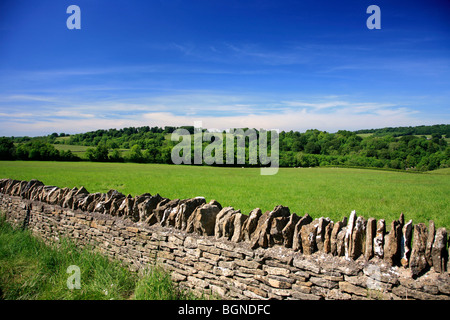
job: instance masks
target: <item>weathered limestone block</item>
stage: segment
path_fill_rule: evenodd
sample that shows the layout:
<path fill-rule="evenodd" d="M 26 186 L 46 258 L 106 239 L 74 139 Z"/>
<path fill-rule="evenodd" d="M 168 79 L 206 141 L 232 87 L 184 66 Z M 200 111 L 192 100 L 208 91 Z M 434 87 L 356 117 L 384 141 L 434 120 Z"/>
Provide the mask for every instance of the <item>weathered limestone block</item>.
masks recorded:
<path fill-rule="evenodd" d="M 63 205 L 64 200 L 66 196 L 71 190 L 70 188 L 64 187 L 61 191 L 58 197 L 57 204 L 58 205 L 62 207 Z M 39 188 L 42 188 L 42 186 L 38 186 L 37 188 L 32 189 L 30 197 L 31 198 L 34 191 L 35 190 Z"/>
<path fill-rule="evenodd" d="M 248 216 L 248 218 L 244 223 L 242 227 L 242 239 L 245 241 L 250 241 L 252 234 L 253 234 L 257 227 L 259 218 L 262 216 L 262 212 L 261 212 L 260 208 L 256 208 L 250 212 Z"/>
<path fill-rule="evenodd" d="M 222 210 L 223 207 L 222 206 L 217 200 L 213 199 L 209 202 L 210 205 L 215 206 L 220 210 L 218 211 Z"/>
<path fill-rule="evenodd" d="M 118 211 L 120 206 L 125 199 L 127 197 L 121 193 L 116 190 L 110 190 L 105 194 L 100 194 L 100 197 L 95 197 L 97 198 L 93 201 L 97 203 L 95 205 L 96 207 L 99 202 L 102 202 L 102 205 L 103 213 L 108 214 L 114 216 L 118 215 Z"/>
<path fill-rule="evenodd" d="M 81 188 L 77 190 L 77 191 L 74 195 L 75 197 L 88 195 L 89 193 L 87 189 L 83 186 Z"/>
<path fill-rule="evenodd" d="M 176 217 L 175 226 L 176 228 L 181 230 L 185 230 L 187 225 L 187 222 L 190 216 L 195 210 L 198 207 L 206 203 L 205 198 L 203 197 L 195 197 L 195 198 L 183 200 L 181 202 L 179 205 L 180 207 L 178 216 Z M 157 203 L 156 202 L 155 208 L 147 209 L 147 212 L 151 211 L 148 215 L 156 208 Z M 158 201 L 158 202 L 162 200 L 162 198 L 158 195 L 159 199 L 154 201 L 154 202 Z M 153 203 L 152 206 L 150 207 L 153 207 Z"/>
<path fill-rule="evenodd" d="M 202 205 L 195 210 L 188 219 L 186 231 L 189 232 L 195 232 L 201 235 L 207 235 L 209 236 L 214 235 L 214 231 L 217 213 L 218 214 L 222 208 L 217 203 L 215 200 L 211 200 L 210 203 Z"/>
<path fill-rule="evenodd" d="M 445 273 L 447 266 L 448 255 L 447 248 L 447 232 L 445 228 L 438 228 L 435 237 L 431 253 L 431 256 L 434 270 L 439 273 Z"/>
<path fill-rule="evenodd" d="M 10 185 L 14 182 L 12 181 L 17 181 L 18 183 L 18 180 L 10 179 L 6 179 L 5 183 L 4 181 L 4 187 L 3 185 L 2 191 L 5 195 L 6 194 L 10 195 L 9 190 Z"/>
<path fill-rule="evenodd" d="M 290 248 L 292 247 L 293 238 L 296 224 L 297 224 L 300 219 L 300 218 L 297 214 L 293 213 L 289 216 L 289 220 L 285 227 L 284 227 L 282 231 L 283 241 L 285 247 Z"/>
<path fill-rule="evenodd" d="M 345 238 L 344 239 L 345 257 L 346 259 L 350 259 L 350 252 L 352 239 L 352 235 L 356 220 L 356 212 L 357 211 L 353 210 L 350 215 L 348 224 L 346 230 Z"/>
<path fill-rule="evenodd" d="M 110 206 L 108 212 L 111 216 L 116 216 L 118 213 L 119 208 L 121 204 L 125 198 L 125 196 L 121 197 L 115 197 L 111 199 L 110 200 Z"/>
<path fill-rule="evenodd" d="M 365 285 L 370 289 L 382 290 L 382 291 L 391 289 L 395 285 L 399 284 L 399 277 L 397 273 L 393 271 L 391 267 L 384 266 L 377 264 L 368 264 L 363 268 L 363 272 L 366 277 Z M 364 285 L 364 283 L 361 284 Z"/>
<path fill-rule="evenodd" d="M 426 225 L 422 223 L 419 223 L 414 226 L 413 240 L 413 244 L 412 249 L 410 260 L 410 267 L 412 275 L 415 277 L 423 273 L 429 266 L 426 259 L 425 255 L 427 243 L 427 235 L 428 237 Z"/>
<path fill-rule="evenodd" d="M 74 200 L 74 196 L 78 190 L 79 189 L 75 187 L 69 191 L 66 195 L 63 202 L 62 206 L 66 208 L 72 208 Z"/>
<path fill-rule="evenodd" d="M 49 194 L 50 194 L 58 189 L 58 187 L 54 186 L 44 186 L 41 192 L 39 200 L 40 201 L 47 203 L 48 203 L 49 198 L 48 200 Z M 20 184 L 17 184 L 17 186 L 20 186 Z"/>
<path fill-rule="evenodd" d="M 450 259 L 448 259 L 447 266 L 447 270 L 450 274 Z M 448 243 L 450 243 L 450 236 L 447 242 Z M 450 285 L 448 287 L 450 290 Z M 450 293 L 449 294 L 450 296 Z"/>
<path fill-rule="evenodd" d="M 298 268 L 306 271 L 309 272 L 310 271 L 316 274 L 320 274 L 321 272 L 320 260 L 316 259 L 312 259 L 303 254 L 297 253 L 295 253 L 293 257 L 292 265 Z M 308 272 L 307 274 L 307 275 L 309 279 L 310 274 Z"/>
<path fill-rule="evenodd" d="M 397 286 L 392 289 L 392 293 L 401 298 L 415 299 L 422 300 L 436 300 L 436 296 L 428 293 L 413 289 L 408 288 L 402 285 L 398 285 L 400 286 Z"/>
<path fill-rule="evenodd" d="M 34 179 L 28 181 L 24 188 L 21 191 L 20 196 L 24 197 L 25 198 L 30 199 L 31 195 L 31 191 L 35 188 L 39 186 L 44 186 L 44 183 L 38 180 Z M 5 181 L 5 185 L 6 183 L 6 181 Z M 5 179 L 4 180 L 8 180 L 6 179 Z M 1 187 L 0 189 L 1 191 Z"/>
<path fill-rule="evenodd" d="M 26 183 L 26 181 L 20 181 L 16 183 L 11 187 L 11 195 L 17 196 L 18 195 L 19 195 L 23 185 L 23 187 L 25 187 Z"/>
<path fill-rule="evenodd" d="M 21 191 L 24 190 L 28 182 L 29 181 L 24 181 L 26 180 L 22 181 L 21 182 L 19 185 L 19 187 L 16 193 L 14 194 L 17 196 L 21 196 L 19 195 L 23 192 Z"/>
<path fill-rule="evenodd" d="M 338 282 L 334 281 L 321 277 L 310 277 L 309 280 L 311 282 L 315 285 L 321 287 L 323 287 L 329 289 L 337 288 L 338 286 Z"/>
<path fill-rule="evenodd" d="M 295 227 L 293 235 L 292 246 L 293 250 L 302 252 L 302 247 L 301 230 L 303 226 L 308 224 L 312 222 L 313 221 L 311 217 L 307 212 L 297 223 Z"/>
<path fill-rule="evenodd" d="M 254 249 L 259 248 L 257 247 L 267 248 L 269 244 L 269 235 L 268 235 L 271 222 L 273 218 L 272 213 L 272 211 L 267 211 L 262 215 L 258 221 L 258 224 L 255 230 L 252 235 L 251 242 L 251 248 Z"/>
<path fill-rule="evenodd" d="M 86 211 L 93 212 L 105 213 L 105 209 L 104 202 L 106 198 L 106 194 L 104 193 L 96 193 L 91 195 L 93 195 L 92 201 L 87 205 L 86 210 Z M 116 213 L 115 213 L 111 215 L 116 215 Z"/>
<path fill-rule="evenodd" d="M 133 200 L 130 194 L 129 194 L 124 198 L 123 198 L 119 205 L 119 206 L 114 215 L 119 216 L 117 217 L 127 216 L 129 215 L 130 207 L 131 207 L 130 202 L 133 201 Z M 105 199 L 104 197 L 102 201 L 106 200 Z"/>
<path fill-rule="evenodd" d="M 3 190 L 3 189 L 6 185 L 7 184 L 9 179 L 5 178 L 1 178 L 3 179 L 0 179 L 0 193 L 4 193 Z"/>
<path fill-rule="evenodd" d="M 129 218 L 132 213 L 134 202 L 134 197 L 133 199 L 129 193 L 123 200 L 118 209 L 117 214 L 119 217 L 123 217 L 124 219 Z"/>
<path fill-rule="evenodd" d="M 343 282 L 339 282 L 339 290 L 342 292 L 356 295 L 365 297 L 366 295 L 367 297 L 367 289 L 351 284 L 352 283 L 341 281 Z"/>
<path fill-rule="evenodd" d="M 367 220 L 366 231 L 365 251 L 364 255 L 367 260 L 371 259 L 374 255 L 374 239 L 376 235 L 376 219 L 374 218 L 370 218 Z"/>
<path fill-rule="evenodd" d="M 41 194 L 42 190 L 44 187 L 43 185 L 39 185 L 31 190 L 30 195 L 30 200 L 35 201 L 39 201 L 39 198 Z M 63 198 L 63 201 L 60 201 L 60 206 L 61 204 L 61 207 L 64 200 Z M 69 190 L 70 192 L 70 189 Z"/>
<path fill-rule="evenodd" d="M 47 198 L 47 203 L 53 205 L 57 204 L 60 192 L 61 192 L 61 189 L 57 187 L 55 187 L 48 193 Z"/>
<path fill-rule="evenodd" d="M 384 261 L 390 265 L 398 265 L 400 258 L 400 244 L 401 232 L 402 226 L 398 220 L 394 220 L 391 224 L 391 228 L 390 233 L 386 235 L 385 239 L 384 252 Z"/>
<path fill-rule="evenodd" d="M 135 205 L 136 198 L 125 200 L 127 199 L 124 195 L 116 197 L 109 198 L 107 194 L 103 193 L 93 201 L 94 209 L 95 212 L 99 212 L 105 214 L 110 214 L 113 216 L 119 215 L 119 210 L 121 205 L 124 204 L 122 208 L 122 215 L 126 214 L 123 218 L 129 218 L 134 222 L 138 221 L 136 209 L 132 207 Z"/>
<path fill-rule="evenodd" d="M 436 295 L 434 297 L 430 297 L 431 300 L 450 300 L 450 297 L 441 295 L 439 295 L 438 283 L 435 282 L 434 275 L 431 275 L 431 277 L 430 282 L 426 281 L 426 283 L 422 282 L 423 278 L 421 279 L 404 278 L 400 279 L 400 284 L 403 285 L 408 288 L 413 287 L 411 288 L 416 288 L 421 291 L 425 293 L 428 293 L 432 295 Z M 444 281 L 441 283 L 445 283 L 445 279 Z"/>
<path fill-rule="evenodd" d="M 4 188 L 5 188 L 4 193 L 11 195 L 13 195 L 13 189 L 21 182 L 20 180 L 10 179 L 9 179 Z"/>
<path fill-rule="evenodd" d="M 21 190 L 24 189 L 27 183 L 26 181 L 19 181 L 13 184 L 10 188 L 10 194 L 16 196 L 20 195 Z"/>
<path fill-rule="evenodd" d="M 341 229 L 338 233 L 336 239 L 336 255 L 339 256 L 345 256 L 345 240 L 348 226 L 345 226 L 341 228 Z"/>
<path fill-rule="evenodd" d="M 428 235 L 426 244 L 425 257 L 429 266 L 433 266 L 432 255 L 433 254 L 431 254 L 434 241 L 436 232 L 435 224 L 433 220 L 430 220 L 429 222 Z"/>
<path fill-rule="evenodd" d="M 323 251 L 324 244 L 325 238 L 325 229 L 327 225 L 331 222 L 330 218 L 328 218 L 320 217 L 318 220 L 318 224 L 316 234 L 316 238 L 315 240 L 318 251 Z"/>
<path fill-rule="evenodd" d="M 374 255 L 379 258 L 382 259 L 384 258 L 384 240 L 386 231 L 385 226 L 385 221 L 384 219 L 380 219 L 377 223 L 377 228 L 375 237 L 373 242 L 374 246 Z"/>
<path fill-rule="evenodd" d="M 86 212 L 89 205 L 94 199 L 96 195 L 95 193 L 93 194 L 89 194 L 79 201 L 78 206 L 78 208 Z"/>
<path fill-rule="evenodd" d="M 290 219 L 291 214 L 290 213 L 289 208 L 287 207 L 278 206 L 275 210 L 277 210 L 281 212 L 279 213 L 274 213 L 274 217 L 276 214 L 277 216 L 273 218 L 271 226 L 269 231 L 270 233 L 270 246 L 277 245 L 283 245 L 284 242 L 283 231 Z"/>
<path fill-rule="evenodd" d="M 325 238 L 323 246 L 323 252 L 326 253 L 330 253 L 331 251 L 331 234 L 334 227 L 334 223 L 332 221 L 326 226 L 325 231 Z"/>
<path fill-rule="evenodd" d="M 157 220 L 161 225 L 165 225 L 165 223 L 171 211 L 178 206 L 178 204 L 180 201 L 180 199 L 172 199 L 174 200 L 170 200 L 167 202 L 160 202 L 157 207 L 154 211 L 155 217 L 156 215 Z"/>
<path fill-rule="evenodd" d="M 243 226 L 247 220 L 248 216 L 239 212 L 235 212 L 237 213 L 234 216 L 234 231 L 232 236 L 231 241 L 235 242 L 239 242 L 243 240 L 243 235 L 242 230 L 243 232 Z"/>
<path fill-rule="evenodd" d="M 364 243 L 364 238 L 366 226 L 366 220 L 361 216 L 360 216 L 356 219 L 355 223 L 354 230 L 353 230 L 350 244 L 350 251 L 349 255 L 352 259 L 356 260 L 360 255 L 364 253 L 365 248 L 364 247 L 365 241 Z"/>
<path fill-rule="evenodd" d="M 4 183 L 3 181 L 2 193 L 10 195 L 10 194 L 8 190 L 10 185 L 11 185 L 12 181 L 19 181 L 17 180 L 9 179 L 5 179 Z"/>
<path fill-rule="evenodd" d="M 230 226 L 226 226 L 225 223 L 226 220 L 235 213 L 235 211 L 233 207 L 225 207 L 217 214 L 215 223 L 214 234 L 215 238 L 217 239 L 221 238 L 225 236 L 225 228 Z"/>
<path fill-rule="evenodd" d="M 402 231 L 400 245 L 400 251 L 401 261 L 400 261 L 403 267 L 408 268 L 411 251 L 412 228 L 412 220 L 410 220 L 403 226 Z"/>
<path fill-rule="evenodd" d="M 223 237 L 228 240 L 232 240 L 231 239 L 234 233 L 234 224 L 237 212 L 238 213 L 240 213 L 240 210 L 236 210 L 238 211 L 235 211 L 230 215 L 226 217 L 223 223 Z"/>
<path fill-rule="evenodd" d="M 302 246 L 302 250 L 303 254 L 308 255 L 310 255 L 316 251 L 317 251 L 316 240 L 317 234 L 317 230 L 319 223 L 318 219 L 315 220 L 309 224 L 302 226 L 301 231 Z"/>
<path fill-rule="evenodd" d="M 169 207 L 164 211 L 163 216 L 161 222 L 160 221 L 161 226 L 175 226 L 176 220 L 176 219 L 180 213 L 181 209 L 180 203 L 181 204 L 183 200 L 175 199 L 176 200 L 180 200 L 173 206 Z"/>
<path fill-rule="evenodd" d="M 89 195 L 89 193 L 83 185 L 81 188 L 77 190 L 73 196 L 72 209 L 76 210 L 77 208 L 78 210 L 78 205 L 81 200 L 88 195 Z M 48 200 L 47 202 L 49 203 Z"/>
<path fill-rule="evenodd" d="M 251 241 L 251 248 L 254 249 L 259 248 L 257 247 L 265 248 L 269 247 L 274 241 L 274 237 L 282 237 L 281 233 L 282 229 L 278 230 L 276 228 L 272 228 L 272 221 L 276 218 L 285 217 L 289 218 L 289 208 L 281 206 L 276 206 L 273 211 L 268 211 L 262 215 L 258 221 L 258 224 L 252 236 Z"/>
<path fill-rule="evenodd" d="M 126 209 L 127 212 L 123 218 L 127 219 L 127 218 L 134 222 L 138 222 L 140 218 L 139 209 L 138 205 L 143 202 L 151 195 L 147 193 L 142 195 L 137 195 L 133 198 L 130 197 L 128 202 L 128 206 Z M 105 211 L 109 211 L 111 205 L 112 199 L 110 199 L 106 198 L 104 204 L 105 207 Z"/>
<path fill-rule="evenodd" d="M 162 216 L 166 207 L 166 204 L 170 202 L 171 200 L 167 198 L 162 198 L 162 199 L 157 205 L 155 209 L 149 215 L 145 221 L 146 224 L 152 225 L 156 223 L 160 222 Z"/>
<path fill-rule="evenodd" d="M 116 198 L 125 198 L 125 195 L 118 191 L 114 189 L 110 189 L 106 194 L 106 200 L 108 200 Z M 147 195 L 149 195 L 148 192 Z"/>
<path fill-rule="evenodd" d="M 341 230 L 343 226 L 343 222 L 341 221 L 339 221 L 335 223 L 332 230 L 330 238 L 330 253 L 335 256 L 338 255 L 337 252 L 337 240 L 338 234 Z"/>

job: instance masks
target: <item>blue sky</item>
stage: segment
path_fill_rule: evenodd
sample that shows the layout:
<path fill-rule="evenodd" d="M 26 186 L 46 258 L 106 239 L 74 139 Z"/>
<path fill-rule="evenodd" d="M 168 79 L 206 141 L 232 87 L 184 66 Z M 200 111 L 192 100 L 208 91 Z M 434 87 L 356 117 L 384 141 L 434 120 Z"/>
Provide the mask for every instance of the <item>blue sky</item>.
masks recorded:
<path fill-rule="evenodd" d="M 92 130 L 136 126 L 194 125 L 194 121 L 202 121 L 204 127 L 224 129 L 234 127 L 247 127 L 303 131 L 313 128 L 333 132 L 340 129 L 351 130 L 392 126 L 450 123 L 450 3 L 446 0 L 410 1 L 346 0 L 338 1 L 308 0 L 300 1 L 190 0 L 138 1 L 70 0 L 1 0 L 0 5 L 0 136 L 45 135 L 53 132 L 78 133 Z M 369 30 L 366 26 L 367 6 L 377 4 L 381 10 L 381 30 Z M 66 8 L 73 3 L 81 8 L 81 30 L 68 30 Z"/>

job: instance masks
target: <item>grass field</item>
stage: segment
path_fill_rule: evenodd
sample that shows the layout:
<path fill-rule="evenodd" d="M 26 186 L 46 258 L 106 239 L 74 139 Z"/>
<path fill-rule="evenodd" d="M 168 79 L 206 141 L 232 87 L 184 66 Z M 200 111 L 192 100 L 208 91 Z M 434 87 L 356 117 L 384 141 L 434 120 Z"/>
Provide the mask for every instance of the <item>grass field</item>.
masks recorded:
<path fill-rule="evenodd" d="M 86 159 L 87 161 L 86 153 L 87 149 L 91 148 L 95 150 L 95 147 L 89 146 L 74 145 L 60 144 L 53 144 L 53 145 L 57 150 L 61 151 L 65 151 L 69 150 L 75 155 L 81 158 L 82 159 Z M 119 149 L 120 152 L 122 157 L 128 156 L 130 152 L 130 149 Z M 112 153 L 111 149 L 110 151 L 110 155 Z"/>
<path fill-rule="evenodd" d="M 412 219 L 414 223 L 427 222 L 431 219 L 435 220 L 436 226 L 450 228 L 450 168 L 420 174 L 414 173 L 361 169 L 331 168 L 280 168 L 278 174 L 271 176 L 260 176 L 260 169 L 244 168 L 228 168 L 126 163 L 58 162 L 45 162 L 1 161 L 0 166 L 0 178 L 12 178 L 25 180 L 38 179 L 49 185 L 64 187 L 85 186 L 89 192 L 106 192 L 110 189 L 115 189 L 125 194 L 137 195 L 147 192 L 172 199 L 204 196 L 207 200 L 216 199 L 224 206 L 232 206 L 245 214 L 258 207 L 264 211 L 273 209 L 277 205 L 284 205 L 290 207 L 291 211 L 301 215 L 308 213 L 314 218 L 324 216 L 336 221 L 356 210 L 357 214 L 365 217 L 384 218 L 388 225 L 403 212 L 407 220 Z"/>
<path fill-rule="evenodd" d="M 86 146 L 73 145 L 59 144 L 53 144 L 54 148 L 60 151 L 65 151 L 70 150 L 73 154 L 78 156 L 83 159 L 87 157 L 85 157 L 86 150 L 90 147 Z"/>

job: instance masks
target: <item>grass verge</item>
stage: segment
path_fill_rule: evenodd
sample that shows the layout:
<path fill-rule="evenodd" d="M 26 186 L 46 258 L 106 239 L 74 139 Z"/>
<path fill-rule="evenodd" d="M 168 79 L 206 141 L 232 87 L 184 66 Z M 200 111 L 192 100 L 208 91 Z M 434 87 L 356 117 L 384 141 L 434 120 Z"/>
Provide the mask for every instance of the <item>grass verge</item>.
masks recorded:
<path fill-rule="evenodd" d="M 170 274 L 160 267 L 154 267 L 140 273 L 132 272 L 117 261 L 112 261 L 100 254 L 95 252 L 92 247 L 86 246 L 82 248 L 78 246 L 74 242 L 63 238 L 59 243 L 47 244 L 40 239 L 33 236 L 29 231 L 12 227 L 1 214 L 0 220 L 0 299 L 5 300 L 124 300 L 128 299 L 145 300 L 183 300 L 196 298 L 191 292 L 185 291 L 172 282 Z M 71 277 L 76 274 L 72 272 L 67 273 L 69 266 L 77 266 L 80 271 L 80 288 L 69 289 L 68 282 L 75 283 Z"/>

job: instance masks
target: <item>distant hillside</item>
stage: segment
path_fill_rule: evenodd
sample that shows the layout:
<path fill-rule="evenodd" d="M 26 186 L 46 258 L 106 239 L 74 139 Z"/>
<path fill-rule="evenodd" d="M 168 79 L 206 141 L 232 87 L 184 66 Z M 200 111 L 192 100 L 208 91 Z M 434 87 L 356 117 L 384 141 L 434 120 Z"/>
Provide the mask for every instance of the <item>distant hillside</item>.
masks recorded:
<path fill-rule="evenodd" d="M 450 147 L 448 143 L 450 136 L 450 125 L 441 125 L 372 129 L 353 131 L 340 130 L 334 134 L 314 129 L 301 133 L 297 131 L 282 131 L 279 135 L 279 166 L 286 167 L 343 166 L 411 170 L 431 170 L 450 167 Z M 119 129 L 99 130 L 71 135 L 54 133 L 44 137 L 0 138 L 0 159 L 45 160 L 75 161 L 79 160 L 102 161 L 122 161 L 148 163 L 172 163 L 171 150 L 179 141 L 170 141 L 171 133 L 178 127 L 151 127 L 146 126 Z M 194 130 L 193 125 L 183 127 L 192 134 Z M 224 156 L 226 152 L 226 145 L 224 140 Z M 248 141 L 245 142 L 248 155 Z M 235 165 L 237 165 L 235 144 Z M 203 142 L 203 148 L 209 143 Z"/>
<path fill-rule="evenodd" d="M 372 133 L 377 136 L 391 135 L 395 137 L 397 136 L 412 135 L 430 135 L 435 134 L 444 135 L 448 138 L 450 138 L 450 125 L 446 124 L 440 124 L 438 125 L 432 125 L 426 126 L 424 125 L 412 127 L 411 126 L 407 127 L 389 127 L 378 129 L 366 129 L 354 131 L 356 134 Z"/>

